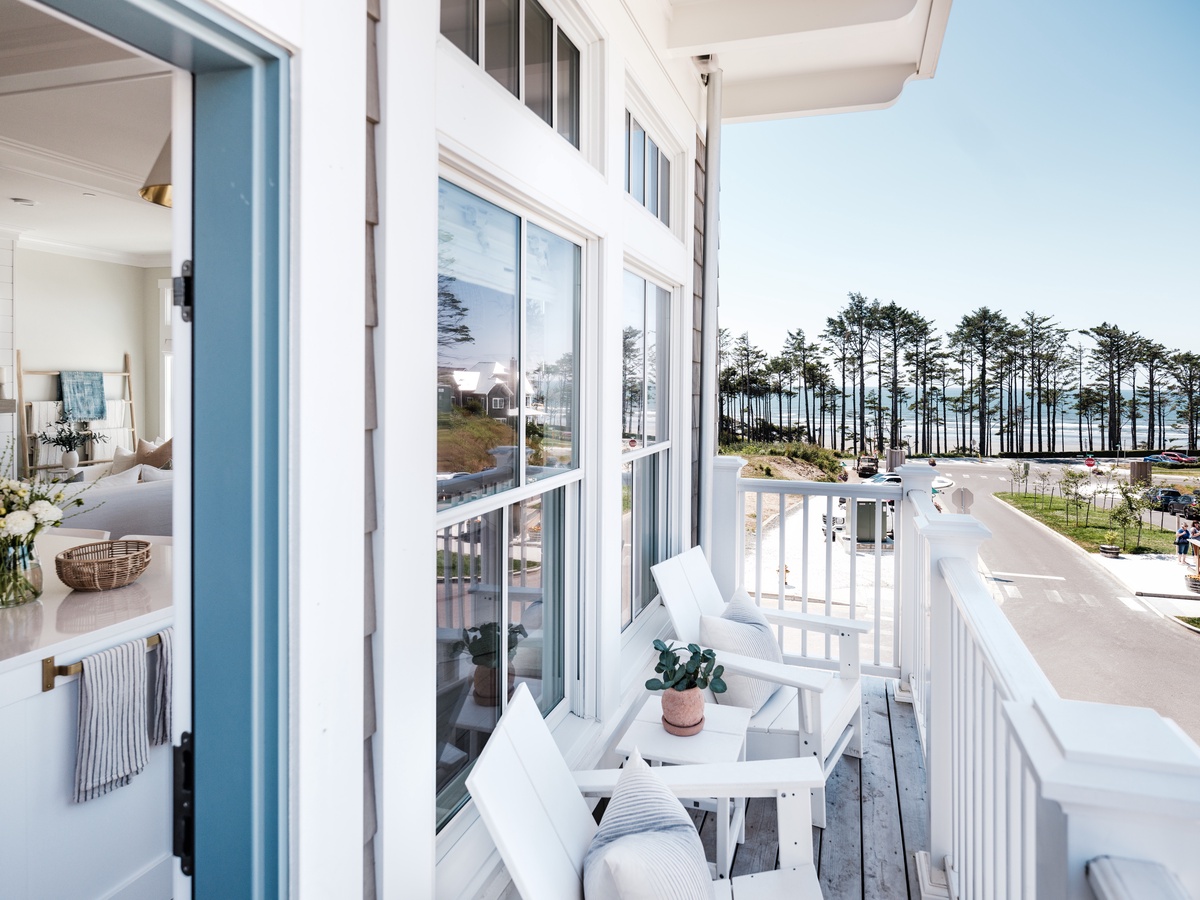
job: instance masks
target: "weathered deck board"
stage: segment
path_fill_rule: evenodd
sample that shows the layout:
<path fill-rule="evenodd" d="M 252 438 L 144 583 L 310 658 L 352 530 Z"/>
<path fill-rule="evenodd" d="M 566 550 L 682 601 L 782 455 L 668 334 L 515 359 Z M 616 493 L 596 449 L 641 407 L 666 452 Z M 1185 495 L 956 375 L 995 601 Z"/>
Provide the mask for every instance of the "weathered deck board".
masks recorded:
<path fill-rule="evenodd" d="M 904 849 L 904 858 L 908 881 L 910 897 L 919 897 L 919 889 L 913 855 L 917 850 L 927 850 L 929 846 L 928 824 L 929 806 L 927 780 L 913 708 L 910 704 L 898 702 L 894 695 L 895 682 L 888 684 L 888 703 L 893 735 L 892 751 L 895 763 Z"/>
<path fill-rule="evenodd" d="M 879 679 L 870 679 L 864 683 L 864 751 L 860 767 L 861 775 L 863 900 L 888 900 L 904 896 L 906 889 L 906 871 L 896 773 L 893 757 L 892 727 L 889 715 L 887 683 Z"/>
<path fill-rule="evenodd" d="M 746 812 L 746 842 L 738 847 L 731 870 L 733 876 L 770 870 L 778 866 L 778 823 L 776 801 L 772 798 L 756 798 L 748 801 Z"/>
<path fill-rule="evenodd" d="M 827 805 L 826 813 L 827 823 L 821 838 L 821 857 L 818 872 L 824 900 L 861 900 L 863 869 L 862 846 L 862 829 L 859 760 L 844 756 L 837 764 L 826 783 Z"/>

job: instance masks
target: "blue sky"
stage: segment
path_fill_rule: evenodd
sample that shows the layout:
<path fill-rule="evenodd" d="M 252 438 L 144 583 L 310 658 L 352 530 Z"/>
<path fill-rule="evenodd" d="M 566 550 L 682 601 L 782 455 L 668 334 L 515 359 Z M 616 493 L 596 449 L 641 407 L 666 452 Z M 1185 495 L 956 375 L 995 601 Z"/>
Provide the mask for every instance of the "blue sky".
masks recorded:
<path fill-rule="evenodd" d="M 1137 5 L 1073 0 L 980 2 L 957 0 L 952 9 L 935 79 L 908 83 L 897 103 L 888 110 L 729 126 L 723 131 L 720 324 L 776 354 L 788 330 L 798 328 L 815 338 L 852 291 L 917 310 L 948 331 L 964 313 L 987 304 L 1015 319 L 1031 309 L 1075 330 L 1108 320 L 1179 350 L 1200 350 L 1200 4 L 1193 0 L 1151 0 Z"/>

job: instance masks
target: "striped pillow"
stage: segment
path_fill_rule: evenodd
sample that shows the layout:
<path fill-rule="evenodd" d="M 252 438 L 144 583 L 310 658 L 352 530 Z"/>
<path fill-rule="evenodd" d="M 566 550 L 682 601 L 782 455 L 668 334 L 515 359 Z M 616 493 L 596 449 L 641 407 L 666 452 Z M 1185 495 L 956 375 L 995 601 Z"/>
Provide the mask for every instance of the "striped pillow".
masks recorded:
<path fill-rule="evenodd" d="M 717 651 L 719 664 L 721 651 L 782 663 L 783 657 L 774 632 L 759 608 L 743 590 L 737 590 L 720 617 L 703 615 L 700 620 L 699 633 L 700 643 Z M 727 672 L 722 676 L 728 688 L 725 692 L 714 695 L 719 704 L 746 707 L 756 714 L 780 687 L 777 683 Z"/>
<path fill-rule="evenodd" d="M 584 896 L 590 900 L 700 900 L 716 897 L 700 838 L 692 821 L 675 796 L 635 750 L 622 771 L 609 804 L 584 860 Z"/>

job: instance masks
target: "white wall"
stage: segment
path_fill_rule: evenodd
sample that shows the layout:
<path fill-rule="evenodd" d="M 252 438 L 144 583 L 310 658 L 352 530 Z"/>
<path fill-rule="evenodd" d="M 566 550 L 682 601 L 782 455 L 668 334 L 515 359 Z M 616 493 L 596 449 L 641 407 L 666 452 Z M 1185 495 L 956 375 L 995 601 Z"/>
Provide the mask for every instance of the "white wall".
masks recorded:
<path fill-rule="evenodd" d="M 160 400 L 158 359 L 147 359 L 148 316 L 158 316 L 157 278 L 167 276 L 168 269 L 147 269 L 20 248 L 19 242 L 14 253 L 13 300 L 13 347 L 21 351 L 24 369 L 71 369 L 89 371 L 120 371 L 126 351 L 131 355 L 132 380 L 139 436 L 153 438 L 158 433 Z M 26 378 L 26 399 L 56 399 L 57 387 L 52 378 Z M 110 379 L 105 388 L 115 397 L 115 384 Z M 157 317 L 152 322 L 157 336 Z"/>

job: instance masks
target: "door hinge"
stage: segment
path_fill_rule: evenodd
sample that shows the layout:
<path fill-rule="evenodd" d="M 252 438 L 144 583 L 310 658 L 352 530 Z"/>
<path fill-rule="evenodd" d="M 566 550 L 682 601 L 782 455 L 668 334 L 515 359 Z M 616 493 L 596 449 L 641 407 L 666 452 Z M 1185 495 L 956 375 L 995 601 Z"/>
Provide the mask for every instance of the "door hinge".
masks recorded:
<path fill-rule="evenodd" d="M 173 305 L 180 307 L 183 321 L 192 322 L 194 294 L 193 264 L 191 260 L 185 260 L 181 267 L 181 276 L 173 278 Z"/>
<path fill-rule="evenodd" d="M 173 748 L 174 813 L 173 826 L 173 854 L 179 858 L 183 875 L 192 876 L 194 867 L 194 761 L 193 740 L 191 732 L 184 732 L 181 736 L 181 744 Z"/>

